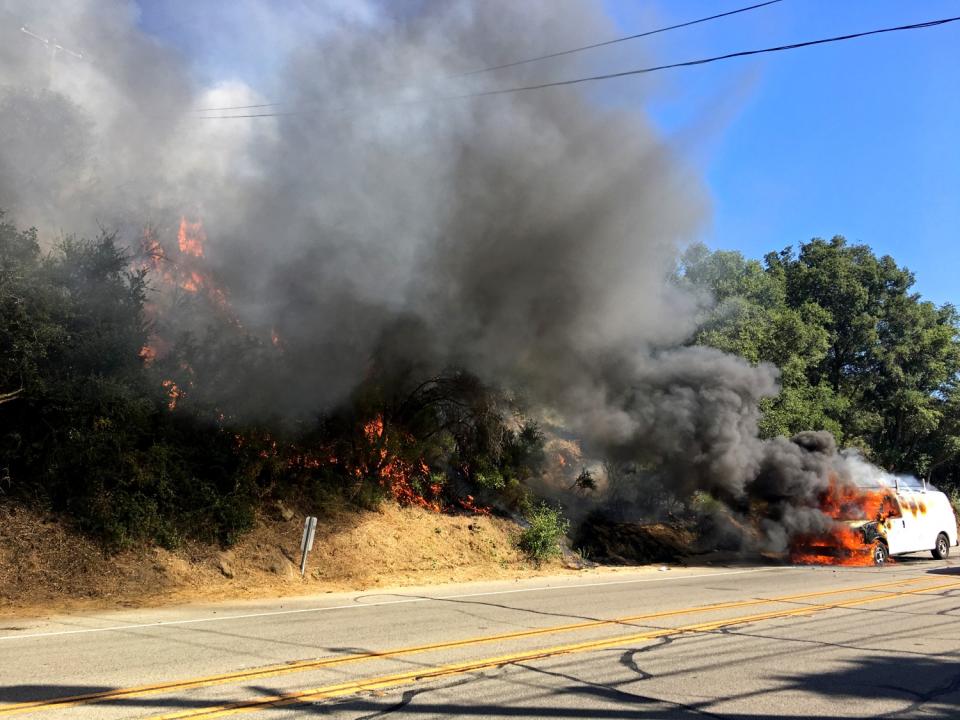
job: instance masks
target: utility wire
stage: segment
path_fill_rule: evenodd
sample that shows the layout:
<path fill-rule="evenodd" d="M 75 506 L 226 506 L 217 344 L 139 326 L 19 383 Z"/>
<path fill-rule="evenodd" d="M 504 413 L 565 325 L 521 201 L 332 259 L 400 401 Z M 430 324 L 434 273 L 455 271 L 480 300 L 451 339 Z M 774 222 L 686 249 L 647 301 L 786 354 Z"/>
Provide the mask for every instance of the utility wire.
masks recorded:
<path fill-rule="evenodd" d="M 768 1 L 698 19 L 635 34 L 579 47 L 503 64 L 479 69 L 452 76 L 458 78 L 514 67 L 539 61 L 564 56 L 649 36 L 706 22 L 750 11 L 781 2 L 783 0 L 768 0 Z"/>
<path fill-rule="evenodd" d="M 885 28 L 785 45 L 736 52 L 700 59 L 631 70 L 539 84 L 474 92 L 460 95 L 450 96 L 443 99 L 456 99 L 514 93 L 531 90 L 570 85 L 649 73 L 663 70 L 701 65 L 736 58 L 792 50 L 807 47 L 844 41 L 875 35 L 894 32 L 929 28 L 959 21 L 960 16 L 948 18 L 907 25 Z"/>
<path fill-rule="evenodd" d="M 556 52 L 540 56 L 474 70 L 454 75 L 448 79 L 455 79 L 508 68 L 582 52 L 588 50 L 624 42 L 695 25 L 757 9 L 784 1 L 782 0 L 768 0 L 764 2 L 701 18 L 677 24 L 579 47 Z M 201 108 L 196 109 L 195 112 L 208 112 L 265 108 L 281 106 L 284 102 L 265 103 L 240 106 Z"/>
<path fill-rule="evenodd" d="M 952 17 L 912 24 L 885 28 L 777 46 L 736 52 L 699 59 L 611 73 L 543 83 L 473 92 L 456 95 L 439 96 L 411 102 L 423 102 L 462 99 L 507 94 L 611 79 L 650 73 L 670 69 L 697 66 L 730 59 L 791 50 L 813 46 L 839 42 L 881 34 L 930 28 L 960 21 L 960 16 Z M 294 110 L 287 112 L 210 116 L 197 119 L 223 119 L 269 117 L 300 114 L 307 112 Z"/>

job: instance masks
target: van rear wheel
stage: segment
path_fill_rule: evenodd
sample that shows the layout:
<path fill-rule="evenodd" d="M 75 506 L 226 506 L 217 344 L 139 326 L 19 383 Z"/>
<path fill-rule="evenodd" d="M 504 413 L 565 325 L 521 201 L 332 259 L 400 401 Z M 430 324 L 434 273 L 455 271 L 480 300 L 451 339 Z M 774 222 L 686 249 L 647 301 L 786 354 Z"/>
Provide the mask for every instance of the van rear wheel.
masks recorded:
<path fill-rule="evenodd" d="M 950 551 L 950 545 L 948 537 L 945 533 L 940 533 L 937 538 L 935 547 L 931 552 L 934 559 L 942 560 L 948 558 Z"/>

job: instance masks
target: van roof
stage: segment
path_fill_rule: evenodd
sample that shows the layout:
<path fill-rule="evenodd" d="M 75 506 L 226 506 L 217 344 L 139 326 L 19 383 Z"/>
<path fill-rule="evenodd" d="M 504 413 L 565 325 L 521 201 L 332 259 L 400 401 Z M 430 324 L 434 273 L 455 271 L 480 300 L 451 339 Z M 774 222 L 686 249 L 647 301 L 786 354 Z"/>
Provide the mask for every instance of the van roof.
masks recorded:
<path fill-rule="evenodd" d="M 895 477 L 891 476 L 890 479 L 885 478 L 875 479 L 873 478 L 856 480 L 855 483 L 859 488 L 872 490 L 883 489 L 898 490 L 904 492 L 940 491 L 936 487 L 928 483 L 924 486 L 923 481 L 911 476 L 903 476 Z"/>

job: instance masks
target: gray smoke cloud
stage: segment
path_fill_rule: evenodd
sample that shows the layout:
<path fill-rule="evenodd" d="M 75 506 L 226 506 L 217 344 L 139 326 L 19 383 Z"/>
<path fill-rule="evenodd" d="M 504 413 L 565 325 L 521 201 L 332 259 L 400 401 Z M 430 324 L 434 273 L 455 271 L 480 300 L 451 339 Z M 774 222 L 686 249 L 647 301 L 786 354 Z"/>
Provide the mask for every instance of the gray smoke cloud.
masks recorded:
<path fill-rule="evenodd" d="M 246 0 L 230 22 L 205 9 L 191 19 L 214 32 L 247 13 L 262 35 L 257 43 L 284 51 L 275 76 L 258 93 L 241 81 L 199 83 L 179 51 L 139 30 L 136 6 L 122 0 L 4 1 L 0 11 L 9 20 L 0 35 L 0 205 L 50 238 L 62 230 L 88 234 L 98 223 L 136 238 L 145 223 L 172 237 L 180 213 L 204 219 L 206 266 L 228 294 L 231 311 L 248 331 L 282 338 L 282 360 L 249 362 L 231 382 L 208 392 L 243 393 L 246 410 L 302 418 L 342 402 L 368 373 L 372 356 L 386 352 L 425 372 L 461 367 L 498 386 L 521 390 L 535 412 L 549 413 L 593 457 L 640 464 L 682 494 L 705 489 L 735 504 L 760 497 L 774 506 L 770 543 L 783 544 L 792 527 L 810 528 L 824 519 L 805 508 L 837 467 L 836 450 L 821 436 L 761 441 L 757 432 L 760 400 L 778 393 L 778 370 L 705 348 L 685 346 L 696 326 L 698 300 L 670 281 L 680 246 L 696 235 L 710 213 L 703 186 L 639 109 L 613 108 L 601 92 L 570 87 L 491 97 L 456 97 L 490 88 L 583 72 L 585 60 L 568 58 L 496 74 L 459 77 L 463 72 L 610 36 L 614 30 L 590 2 L 335 3 L 282 17 L 269 3 Z M 210 119 L 199 108 L 263 103 L 265 92 L 284 101 L 274 118 Z M 47 46 L 19 31 L 21 24 L 83 53 L 83 59 L 60 52 L 51 68 Z M 629 89 L 642 99 L 642 80 Z M 187 39 L 202 42 L 194 27 Z"/>

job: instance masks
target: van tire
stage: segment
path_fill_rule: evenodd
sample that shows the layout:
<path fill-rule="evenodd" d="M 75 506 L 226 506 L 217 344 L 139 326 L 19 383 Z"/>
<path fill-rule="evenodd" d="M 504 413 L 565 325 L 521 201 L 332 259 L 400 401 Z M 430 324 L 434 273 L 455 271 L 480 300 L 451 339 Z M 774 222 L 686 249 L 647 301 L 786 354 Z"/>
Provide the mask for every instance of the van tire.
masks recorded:
<path fill-rule="evenodd" d="M 886 562 L 889 556 L 889 551 L 885 543 L 881 541 L 876 541 L 872 550 L 873 563 L 877 566 L 883 566 Z"/>
<path fill-rule="evenodd" d="M 950 545 L 948 536 L 944 533 L 940 533 L 937 538 L 935 547 L 931 552 L 933 559 L 943 560 L 948 558 L 950 553 Z"/>

